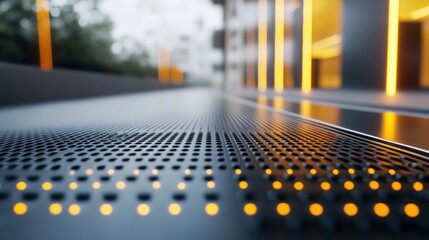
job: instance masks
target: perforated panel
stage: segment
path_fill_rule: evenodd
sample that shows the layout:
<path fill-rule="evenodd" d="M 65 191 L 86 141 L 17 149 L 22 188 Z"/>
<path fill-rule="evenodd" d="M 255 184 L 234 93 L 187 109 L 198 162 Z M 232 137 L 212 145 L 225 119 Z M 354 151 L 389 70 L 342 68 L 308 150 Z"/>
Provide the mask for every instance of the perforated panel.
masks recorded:
<path fill-rule="evenodd" d="M 429 226 L 427 176 L 429 166 L 427 153 L 415 151 L 306 120 L 244 105 L 228 100 L 217 99 L 218 104 L 208 111 L 196 112 L 166 111 L 155 115 L 129 119 L 125 116 L 126 121 L 102 121 L 98 124 L 87 123 L 76 115 L 74 124 L 55 124 L 45 127 L 38 126 L 13 128 L 3 128 L 0 138 L 0 228 L 2 239 L 102 239 L 142 239 L 176 238 L 183 239 L 262 238 L 281 238 L 289 236 L 315 237 L 344 236 L 371 234 L 378 236 L 402 236 L 423 237 Z"/>

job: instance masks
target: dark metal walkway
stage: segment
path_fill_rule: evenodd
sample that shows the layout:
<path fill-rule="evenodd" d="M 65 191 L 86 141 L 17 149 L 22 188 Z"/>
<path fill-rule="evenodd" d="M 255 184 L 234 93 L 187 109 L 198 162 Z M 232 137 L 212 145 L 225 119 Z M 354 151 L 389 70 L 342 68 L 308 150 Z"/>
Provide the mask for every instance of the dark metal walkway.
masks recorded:
<path fill-rule="evenodd" d="M 334 232 L 340 237 L 352 237 L 362 235 L 424 238 L 429 228 L 428 188 L 429 153 L 343 129 L 265 108 L 248 101 L 205 89 L 193 89 L 131 95 L 7 109 L 0 112 L 0 239 L 259 239 L 295 237 L 331 237 Z"/>

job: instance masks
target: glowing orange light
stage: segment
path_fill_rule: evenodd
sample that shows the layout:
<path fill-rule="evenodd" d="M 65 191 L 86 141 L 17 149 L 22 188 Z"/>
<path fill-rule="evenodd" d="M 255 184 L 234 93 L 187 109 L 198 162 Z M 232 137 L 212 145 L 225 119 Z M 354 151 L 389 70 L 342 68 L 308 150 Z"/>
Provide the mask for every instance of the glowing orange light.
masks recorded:
<path fill-rule="evenodd" d="M 181 69 L 175 66 L 174 65 L 171 69 L 171 79 L 173 84 L 179 85 L 183 84 L 183 73 Z"/>
<path fill-rule="evenodd" d="M 247 32 L 247 53 L 248 57 L 247 62 L 247 87 L 250 88 L 254 88 L 255 86 L 255 75 L 254 60 L 253 56 L 255 55 L 253 47 L 255 42 L 256 42 L 254 29 L 249 29 Z"/>
<path fill-rule="evenodd" d="M 38 29 L 39 50 L 40 58 L 40 66 L 41 70 L 45 71 L 49 71 L 53 69 L 52 53 L 50 24 L 49 7 L 49 0 L 36 0 L 37 19 Z"/>
<path fill-rule="evenodd" d="M 411 203 L 409 203 L 404 206 L 404 211 L 407 216 L 411 218 L 414 218 L 418 216 L 420 212 L 420 211 L 419 207 L 415 204 Z"/>
<path fill-rule="evenodd" d="M 247 215 L 251 216 L 256 214 L 257 212 L 257 206 L 255 204 L 251 203 L 247 203 L 247 205 L 246 203 L 243 209 L 246 215 Z"/>
<path fill-rule="evenodd" d="M 398 49 L 398 43 L 399 21 L 399 0 L 390 0 L 389 3 L 388 31 L 388 37 L 387 58 L 387 62 L 386 85 L 386 94 L 389 96 L 393 96 L 396 94 L 397 74 Z"/>
<path fill-rule="evenodd" d="M 311 82 L 312 78 L 312 45 L 313 11 L 313 0 L 304 0 L 303 5 L 303 31 L 302 54 L 302 93 L 310 93 L 312 86 Z"/>
<path fill-rule="evenodd" d="M 314 216 L 318 216 L 322 215 L 324 210 L 323 211 L 323 206 L 321 204 L 317 203 L 314 203 L 310 205 L 309 209 L 310 213 Z"/>
<path fill-rule="evenodd" d="M 266 91 L 267 85 L 267 45 L 268 27 L 267 29 L 268 21 L 268 0 L 259 0 L 258 27 L 258 91 Z"/>
<path fill-rule="evenodd" d="M 343 208 L 344 212 L 346 215 L 351 217 L 356 215 L 358 212 L 358 206 L 357 208 L 356 204 L 352 203 L 349 203 L 345 204 Z"/>
<path fill-rule="evenodd" d="M 284 0 L 275 0 L 275 34 L 274 69 L 274 90 L 277 92 L 282 92 L 284 87 L 284 34 L 285 12 L 285 8 L 284 4 L 285 4 Z"/>
<path fill-rule="evenodd" d="M 159 81 L 163 84 L 168 84 L 170 81 L 170 56 L 168 49 L 160 48 L 158 52 L 158 77 Z"/>
<path fill-rule="evenodd" d="M 378 203 L 376 204 L 375 204 L 373 209 L 375 214 L 379 217 L 385 217 L 389 215 L 390 211 L 389 207 L 386 204 L 382 203 Z"/>
<path fill-rule="evenodd" d="M 276 208 L 278 214 L 282 216 L 286 216 L 290 213 L 291 209 L 289 204 L 285 203 L 279 203 Z"/>

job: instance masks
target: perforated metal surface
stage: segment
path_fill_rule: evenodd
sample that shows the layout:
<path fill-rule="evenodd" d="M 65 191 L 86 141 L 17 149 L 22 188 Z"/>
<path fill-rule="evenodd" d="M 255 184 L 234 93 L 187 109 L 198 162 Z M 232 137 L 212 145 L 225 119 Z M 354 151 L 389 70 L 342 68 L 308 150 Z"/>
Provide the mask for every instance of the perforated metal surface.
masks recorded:
<path fill-rule="evenodd" d="M 129 97 L 127 108 L 123 105 L 125 97 L 108 100 L 103 99 L 37 107 L 37 112 L 43 110 L 39 120 L 22 119 L 28 113 L 34 117 L 34 108 L 0 113 L 7 120 L 2 123 L 0 137 L 0 239 L 167 239 L 282 238 L 288 236 L 305 237 L 356 236 L 368 234 L 377 236 L 424 237 L 429 227 L 427 176 L 429 166 L 427 153 L 419 152 L 291 116 L 249 106 L 239 102 L 203 92 L 185 92 Z M 157 102 L 156 111 L 141 115 L 133 113 L 138 107 Z M 48 119 L 53 113 L 73 112 L 53 119 Z M 82 116 L 93 113 L 93 119 Z M 20 116 L 23 123 L 14 121 Z M 164 104 L 166 100 L 177 104 Z M 82 109 L 75 113 L 71 109 Z"/>

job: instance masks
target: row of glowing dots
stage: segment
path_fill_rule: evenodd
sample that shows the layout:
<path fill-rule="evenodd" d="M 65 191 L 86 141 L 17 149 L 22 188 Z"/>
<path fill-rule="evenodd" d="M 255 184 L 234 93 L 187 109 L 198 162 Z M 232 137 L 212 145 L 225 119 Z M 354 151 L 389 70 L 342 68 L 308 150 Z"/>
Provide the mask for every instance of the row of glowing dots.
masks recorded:
<path fill-rule="evenodd" d="M 373 175 L 377 172 L 376 171 L 374 168 L 368 168 L 366 171 L 368 174 Z M 387 171 L 389 175 L 393 176 L 397 174 L 397 171 L 393 169 L 390 169 Z M 356 170 L 352 168 L 347 169 L 347 171 L 348 174 L 352 175 L 356 174 Z M 330 173 L 333 175 L 338 175 L 340 172 L 341 171 L 337 169 L 333 169 Z M 317 174 L 317 170 L 313 168 L 308 170 L 311 175 L 315 175 Z M 287 169 L 286 172 L 288 175 L 292 175 L 294 173 L 293 169 Z M 265 173 L 269 175 L 271 175 L 272 174 L 272 170 L 270 169 L 265 169 Z M 241 169 L 236 169 L 235 172 L 237 174 L 241 174 Z"/>
<path fill-rule="evenodd" d="M 390 213 L 390 209 L 388 205 L 384 203 L 377 203 L 373 206 L 373 210 L 376 216 L 381 217 L 387 217 Z M 409 217 L 412 218 L 418 217 L 420 213 L 420 209 L 415 203 L 408 203 L 403 208 L 404 213 Z M 352 217 L 358 215 L 359 209 L 357 205 L 353 203 L 346 203 L 343 207 L 343 211 L 346 216 Z M 323 215 L 324 210 L 323 206 L 318 203 L 312 203 L 308 209 L 310 214 L 316 217 Z M 287 203 L 279 203 L 276 207 L 277 213 L 281 216 L 286 216 L 290 214 L 292 210 L 290 205 Z M 205 207 L 205 211 L 207 215 L 212 216 L 219 214 L 219 206 L 215 203 L 208 203 Z M 258 213 L 258 207 L 253 203 L 248 203 L 244 205 L 243 210 L 246 215 L 252 216 Z M 23 215 L 27 213 L 28 208 L 26 204 L 21 202 L 15 204 L 13 208 L 14 213 L 18 215 Z M 63 211 L 63 207 L 58 203 L 54 203 L 49 206 L 49 212 L 53 215 L 60 215 Z M 99 209 L 100 213 L 105 216 L 110 216 L 113 212 L 113 206 L 109 204 L 102 204 Z M 139 215 L 144 216 L 149 215 L 150 211 L 150 206 L 146 204 L 141 204 L 137 206 L 136 210 Z M 172 215 L 179 215 L 182 210 L 180 205 L 176 203 L 171 203 L 168 207 L 168 212 Z M 80 206 L 76 204 L 73 204 L 68 207 L 68 211 L 70 215 L 75 216 L 80 214 L 81 210 Z"/>
<path fill-rule="evenodd" d="M 21 181 L 16 183 L 16 189 L 21 191 L 26 190 L 28 186 L 26 185 L 28 184 L 23 181 Z M 45 182 L 41 184 L 41 188 L 46 191 L 50 191 L 53 187 L 53 184 L 49 182 Z M 126 188 L 126 183 L 123 181 L 120 181 L 116 182 L 115 186 L 118 190 L 122 190 Z M 78 189 L 79 184 L 75 182 L 71 182 L 70 184 L 69 182 L 69 188 L 70 190 L 74 190 Z M 96 190 L 101 188 L 101 183 L 97 181 L 96 181 L 92 183 L 92 188 Z M 155 189 L 160 189 L 161 187 L 161 182 L 157 181 L 152 182 L 152 187 Z M 206 183 L 207 187 L 207 188 L 211 189 L 215 188 L 216 184 L 214 181 L 209 181 Z M 184 182 L 180 182 L 176 185 L 179 190 L 183 190 L 186 189 L 186 185 Z M 210 169 L 206 169 L 206 174 L 210 175 L 214 172 Z M 192 172 L 188 169 L 184 170 L 185 175 L 188 175 Z M 158 174 L 158 170 L 154 169 L 153 168 L 152 173 L 154 175 Z M 137 176 L 139 173 L 135 171 L 134 172 Z"/>
<path fill-rule="evenodd" d="M 205 211 L 207 215 L 212 216 L 219 214 L 219 206 L 215 203 L 209 203 L 205 205 Z M 18 215 L 23 215 L 27 213 L 28 209 L 27 204 L 20 202 L 14 205 L 13 208 L 14 213 Z M 150 214 L 151 210 L 150 206 L 147 204 L 139 204 L 136 209 L 137 213 L 142 216 L 146 216 Z M 171 203 L 168 207 L 168 213 L 174 216 L 179 215 L 182 211 L 181 206 L 177 203 Z M 102 204 L 99 208 L 100 213 L 105 216 L 109 216 L 109 215 L 113 214 L 114 210 L 113 206 L 109 204 Z M 63 206 L 58 203 L 52 203 L 49 207 L 49 212 L 53 215 L 60 215 L 63 211 Z M 68 206 L 68 213 L 73 216 L 78 216 L 81 212 L 81 207 L 77 204 L 72 204 Z"/>
<path fill-rule="evenodd" d="M 86 175 L 90 176 L 94 174 L 94 170 L 92 169 L 87 169 L 84 171 Z M 107 172 L 107 174 L 112 176 L 113 175 L 116 173 L 114 169 L 108 169 Z M 139 169 L 135 169 L 131 172 L 135 175 L 139 175 L 140 174 L 140 170 Z M 158 169 L 152 169 L 151 172 L 151 174 L 156 175 L 159 173 Z M 213 172 L 213 170 L 211 169 L 207 169 L 205 170 L 206 174 L 211 175 Z M 74 176 L 76 173 L 75 169 L 68 172 L 70 176 Z M 185 175 L 189 175 L 191 172 L 191 170 L 189 169 L 185 169 L 187 170 L 184 170 Z"/>
<path fill-rule="evenodd" d="M 373 180 L 368 183 L 369 188 L 373 190 L 377 190 L 381 187 L 380 186 L 379 182 Z M 391 188 L 395 191 L 399 191 L 402 189 L 402 185 L 399 181 L 395 181 L 391 183 Z M 355 184 L 351 181 L 345 181 L 343 184 L 344 188 L 351 191 L 355 188 Z M 424 185 L 420 182 L 414 182 L 413 185 L 413 189 L 418 192 L 423 191 L 424 187 Z M 321 189 L 325 191 L 327 191 L 331 189 L 331 183 L 325 181 L 320 184 Z M 298 181 L 293 184 L 294 189 L 298 191 L 303 190 L 304 188 L 304 183 Z M 272 184 L 273 189 L 280 190 L 283 186 L 283 184 L 279 181 L 274 181 Z M 248 188 L 248 183 L 245 181 L 240 181 L 238 187 L 243 190 Z M 238 176 L 239 175 L 241 174 L 241 170 L 236 168 L 235 172 Z M 269 175 L 273 172 L 269 169 L 266 169 L 265 173 Z"/>
<path fill-rule="evenodd" d="M 387 217 L 390 213 L 390 209 L 388 205 L 384 203 L 376 203 L 373 207 L 373 211 L 375 215 L 382 218 Z M 420 208 L 416 204 L 412 203 L 407 203 L 403 208 L 405 215 L 411 218 L 419 217 L 420 212 Z M 352 203 L 346 203 L 343 207 L 343 211 L 346 216 L 352 217 L 356 216 L 359 212 L 359 208 L 356 204 Z M 324 209 L 322 205 L 318 203 L 314 203 L 309 205 L 308 210 L 311 215 L 317 217 L 323 215 Z M 286 216 L 290 214 L 292 210 L 291 207 L 288 203 L 279 203 L 276 207 L 277 213 L 281 216 Z M 258 208 L 254 203 L 247 203 L 243 209 L 245 213 L 250 216 L 257 214 Z"/>

